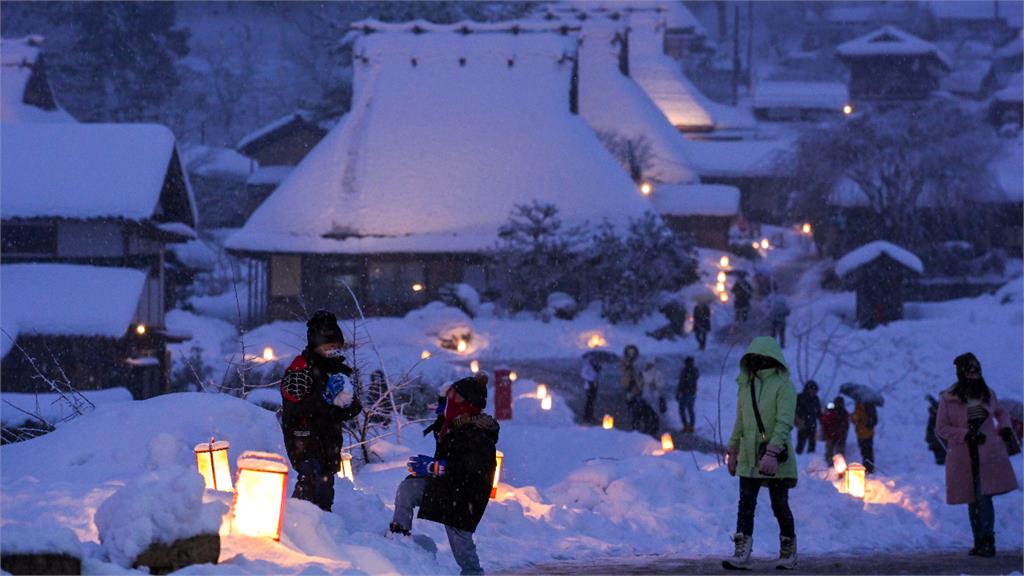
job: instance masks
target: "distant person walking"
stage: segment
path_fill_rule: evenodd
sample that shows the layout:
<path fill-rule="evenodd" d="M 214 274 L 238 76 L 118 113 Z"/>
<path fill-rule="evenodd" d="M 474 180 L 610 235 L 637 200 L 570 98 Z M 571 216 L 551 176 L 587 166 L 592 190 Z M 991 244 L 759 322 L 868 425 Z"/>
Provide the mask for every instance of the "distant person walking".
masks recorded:
<path fill-rule="evenodd" d="M 779 341 L 781 348 L 785 349 L 786 326 L 788 317 L 791 311 L 785 298 L 780 294 L 776 293 L 771 301 L 770 315 L 771 327 L 771 336 Z"/>
<path fill-rule="evenodd" d="M 802 454 L 806 446 L 808 453 L 814 454 L 815 450 L 818 421 L 821 415 L 821 405 L 818 396 L 818 384 L 813 380 L 808 380 L 805 384 L 803 390 L 797 397 L 795 425 L 797 429 L 797 443 L 795 449 L 797 454 Z"/>
<path fill-rule="evenodd" d="M 692 433 L 695 429 L 695 402 L 698 382 L 700 375 L 699 369 L 695 365 L 694 357 L 685 357 L 684 366 L 680 372 L 676 394 L 679 410 L 680 419 L 685 433 Z"/>
<path fill-rule="evenodd" d="M 828 466 L 832 466 L 834 454 L 845 454 L 846 442 L 849 430 L 849 414 L 845 407 L 845 401 L 843 397 L 839 396 L 827 405 L 827 410 L 820 416 L 825 446 L 825 459 Z"/>
<path fill-rule="evenodd" d="M 873 449 L 874 430 L 878 423 L 877 408 L 875 404 L 857 401 L 850 420 L 854 425 L 861 457 L 867 473 L 873 473 L 875 468 L 874 454 Z"/>
<path fill-rule="evenodd" d="M 735 322 L 739 323 L 745 323 L 748 318 L 752 295 L 753 290 L 750 284 L 742 274 L 734 283 L 732 290 L 734 301 Z"/>
<path fill-rule="evenodd" d="M 621 379 L 626 398 L 626 405 L 630 418 L 632 431 L 641 429 L 640 420 L 642 416 L 643 394 L 643 384 L 639 364 L 639 349 L 631 344 L 624 347 L 621 365 L 622 372 Z"/>
<path fill-rule="evenodd" d="M 602 364 L 594 357 L 588 359 L 584 357 L 581 369 L 580 376 L 583 383 L 584 390 L 586 397 L 583 419 L 585 423 L 593 424 L 594 420 L 594 406 L 598 390 L 598 382 L 602 368 Z"/>
<path fill-rule="evenodd" d="M 701 351 L 705 350 L 708 334 L 711 329 L 711 311 L 707 301 L 700 301 L 694 306 L 693 313 L 693 331 L 698 344 Z"/>
<path fill-rule="evenodd" d="M 735 424 L 728 443 L 726 458 L 729 474 L 741 476 L 736 533 L 733 537 L 735 548 L 734 555 L 722 562 L 723 566 L 730 569 L 749 569 L 751 565 L 752 534 L 758 493 L 763 484 L 769 491 L 772 509 L 780 527 L 780 556 L 776 563 L 777 569 L 794 569 L 797 561 L 797 548 L 794 519 L 788 501 L 790 489 L 797 484 L 797 471 L 795 458 L 789 456 L 790 435 L 795 416 L 796 394 L 780 347 L 774 339 L 762 336 L 754 338 L 741 360 Z"/>
<path fill-rule="evenodd" d="M 1009 459 L 1006 443 L 1017 440 L 1013 435 L 1009 416 L 983 378 L 980 362 L 972 353 L 965 353 L 954 360 L 957 382 L 940 395 L 935 433 L 946 441 L 948 451 L 945 462 L 947 497 L 947 504 L 968 504 L 969 519 L 974 539 L 974 545 L 968 554 L 986 557 L 995 556 L 994 513 L 992 496 L 1007 493 L 1017 488 L 1017 479 Z M 1000 439 L 996 434 L 995 418 L 998 422 Z"/>

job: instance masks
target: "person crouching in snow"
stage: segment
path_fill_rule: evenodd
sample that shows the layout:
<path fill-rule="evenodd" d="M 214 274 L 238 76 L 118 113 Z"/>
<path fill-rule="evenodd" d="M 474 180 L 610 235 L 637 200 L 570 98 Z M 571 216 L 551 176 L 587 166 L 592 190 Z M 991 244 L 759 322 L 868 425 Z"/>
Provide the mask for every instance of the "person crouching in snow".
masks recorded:
<path fill-rule="evenodd" d="M 789 490 L 797 484 L 796 458 L 790 457 L 790 435 L 795 417 L 796 393 L 779 344 L 773 338 L 761 336 L 755 338 L 740 361 L 736 418 L 726 453 L 729 475 L 740 475 L 740 487 L 734 555 L 721 563 L 728 569 L 750 569 L 754 515 L 759 491 L 763 484 L 768 487 L 772 508 L 780 527 L 780 556 L 776 564 L 777 569 L 794 569 L 796 564 L 797 554 L 794 520 L 788 501 Z"/>
<path fill-rule="evenodd" d="M 980 363 L 973 354 L 967 353 L 955 358 L 957 382 L 940 395 L 935 432 L 948 443 L 945 464 L 948 505 L 968 504 L 969 519 L 974 539 L 974 546 L 968 554 L 992 558 L 996 553 L 994 531 L 994 512 L 992 496 L 1007 493 L 1017 488 L 1017 479 L 1009 459 L 1006 443 L 1017 440 L 1013 435 L 1009 416 L 983 378 Z M 1000 439 L 996 435 L 993 418 L 998 420 Z"/>
<path fill-rule="evenodd" d="M 344 355 L 344 336 L 333 313 L 320 309 L 307 321 L 307 346 L 287 369 L 281 381 L 282 407 L 282 418 L 281 422 L 285 445 L 291 464 L 298 474 L 292 497 L 312 502 L 325 511 L 331 511 L 334 497 L 334 477 L 340 467 L 343 422 L 356 416 L 362 409 L 351 379 L 352 369 L 346 365 Z"/>
<path fill-rule="evenodd" d="M 487 397 L 487 376 L 481 372 L 474 376 L 461 379 L 451 385 L 439 402 L 437 419 L 423 434 L 433 432 L 436 442 L 435 456 L 417 455 L 408 460 L 408 469 L 411 474 L 399 484 L 395 499 L 395 511 L 389 529 L 392 533 L 410 535 L 414 508 L 419 506 L 419 518 L 444 524 L 453 555 L 463 574 L 483 574 L 473 536 L 489 501 L 496 464 L 496 445 L 499 435 L 499 424 L 489 415 L 482 413 Z"/>

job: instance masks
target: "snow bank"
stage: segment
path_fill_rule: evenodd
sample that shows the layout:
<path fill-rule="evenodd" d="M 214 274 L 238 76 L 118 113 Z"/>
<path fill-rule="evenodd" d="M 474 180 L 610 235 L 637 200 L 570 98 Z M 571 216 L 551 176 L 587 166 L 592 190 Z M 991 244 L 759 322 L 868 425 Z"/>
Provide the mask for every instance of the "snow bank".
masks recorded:
<path fill-rule="evenodd" d="M 48 523 L 31 523 L 11 522 L 4 524 L 0 534 L 0 548 L 6 554 L 47 554 L 62 553 L 77 558 L 82 558 L 82 545 L 72 530 L 54 522 Z"/>
<path fill-rule="evenodd" d="M 0 421 L 6 427 L 17 427 L 35 421 L 27 413 L 39 416 L 52 425 L 59 424 L 74 414 L 73 409 L 55 393 L 47 393 L 35 394 L 3 392 L 0 396 L 2 403 L 0 407 Z M 80 391 L 79 394 L 96 406 L 128 402 L 132 401 L 132 394 L 126 388 L 108 388 L 110 389 Z"/>
<path fill-rule="evenodd" d="M 883 255 L 887 256 L 919 274 L 923 274 L 924 270 L 923 264 L 917 256 L 905 249 L 885 241 L 875 241 L 864 245 L 848 253 L 836 262 L 835 270 L 837 275 L 844 276 L 866 264 L 873 261 Z"/>

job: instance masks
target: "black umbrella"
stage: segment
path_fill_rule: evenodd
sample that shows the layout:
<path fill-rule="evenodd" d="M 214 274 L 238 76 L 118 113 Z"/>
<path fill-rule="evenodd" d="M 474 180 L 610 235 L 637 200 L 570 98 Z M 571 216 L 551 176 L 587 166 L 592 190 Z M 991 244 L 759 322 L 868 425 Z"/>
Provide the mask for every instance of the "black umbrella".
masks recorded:
<path fill-rule="evenodd" d="M 867 404 L 873 404 L 879 406 L 884 406 L 884 399 L 880 393 L 874 389 L 865 385 L 853 383 L 846 383 L 840 386 L 840 393 L 848 396 L 855 401 Z"/>
<path fill-rule="evenodd" d="M 618 355 L 612 352 L 605 350 L 596 349 L 585 352 L 582 356 L 584 360 L 594 363 L 615 363 L 621 361 Z"/>

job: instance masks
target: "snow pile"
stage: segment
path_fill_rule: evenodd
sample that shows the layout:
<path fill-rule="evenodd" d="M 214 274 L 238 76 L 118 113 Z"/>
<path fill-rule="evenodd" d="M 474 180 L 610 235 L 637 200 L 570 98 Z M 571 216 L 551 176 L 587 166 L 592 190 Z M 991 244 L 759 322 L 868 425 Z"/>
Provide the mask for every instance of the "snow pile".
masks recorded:
<path fill-rule="evenodd" d="M 923 264 L 917 256 L 905 249 L 885 241 L 874 241 L 858 248 L 845 255 L 836 262 L 835 270 L 837 275 L 844 276 L 866 264 L 884 255 L 896 261 L 919 274 L 923 274 L 924 270 Z"/>
<path fill-rule="evenodd" d="M 846 58 L 854 58 L 889 55 L 908 56 L 933 56 L 948 69 L 953 67 L 949 58 L 935 45 L 894 26 L 889 25 L 839 45 L 836 50 L 838 56 Z"/>
<path fill-rule="evenodd" d="M 5 522 L 0 533 L 0 548 L 6 554 L 64 554 L 77 558 L 82 558 L 82 545 L 73 531 L 55 522 L 40 523 Z"/>
<path fill-rule="evenodd" d="M 473 252 L 494 246 L 497 227 L 506 222 L 513 206 L 537 200 L 556 203 L 567 226 L 606 219 L 620 225 L 642 214 L 646 206 L 636 187 L 582 119 L 569 112 L 569 89 L 576 43 L 569 37 L 544 33 L 523 33 L 376 32 L 359 37 L 354 48 L 356 64 L 352 111 L 308 155 L 226 244 L 236 250 L 315 252 Z M 295 210 L 295 206 L 316 206 L 316 210 Z"/>
<path fill-rule="evenodd" d="M 170 543 L 176 540 L 202 534 L 214 534 L 218 532 L 227 509 L 222 503 L 215 501 L 205 505 L 203 499 L 205 485 L 202 477 L 194 466 L 188 466 L 177 463 L 173 459 L 186 448 L 172 436 L 162 433 L 153 438 L 149 448 L 151 461 L 157 465 L 156 469 L 130 481 L 102 503 L 95 514 L 95 522 L 103 550 L 113 562 L 125 567 L 130 566 L 136 557 L 154 542 Z"/>

